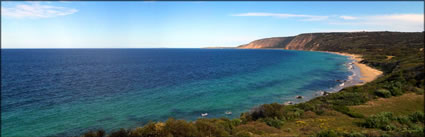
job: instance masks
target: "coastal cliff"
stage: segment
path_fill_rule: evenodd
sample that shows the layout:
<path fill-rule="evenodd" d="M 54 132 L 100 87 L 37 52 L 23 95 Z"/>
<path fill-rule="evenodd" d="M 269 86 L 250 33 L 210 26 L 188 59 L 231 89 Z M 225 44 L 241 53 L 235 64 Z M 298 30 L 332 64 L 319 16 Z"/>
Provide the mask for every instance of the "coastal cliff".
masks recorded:
<path fill-rule="evenodd" d="M 333 33 L 308 33 L 290 37 L 281 37 L 267 38 L 253 41 L 253 42 L 237 47 L 238 48 L 278 48 L 290 50 L 297 50 L 320 51 L 341 51 L 358 53 L 362 52 L 359 49 L 367 50 L 369 48 L 377 48 L 381 49 L 386 48 L 398 48 L 400 43 L 409 43 L 411 47 L 418 48 L 422 48 L 423 41 L 420 41 L 420 37 L 424 37 L 423 32 L 335 32 Z"/>
<path fill-rule="evenodd" d="M 256 40 L 247 44 L 239 46 L 238 48 L 245 48 L 249 49 L 262 48 L 286 48 L 284 47 L 290 43 L 293 39 L 295 37 L 276 37 L 272 38 L 268 38 Z"/>
<path fill-rule="evenodd" d="M 311 34 L 301 34 L 297 36 L 290 42 L 284 47 L 284 49 L 297 50 L 304 50 L 306 45 L 313 40 L 316 36 L 317 35 L 313 34 L 309 33 Z"/>

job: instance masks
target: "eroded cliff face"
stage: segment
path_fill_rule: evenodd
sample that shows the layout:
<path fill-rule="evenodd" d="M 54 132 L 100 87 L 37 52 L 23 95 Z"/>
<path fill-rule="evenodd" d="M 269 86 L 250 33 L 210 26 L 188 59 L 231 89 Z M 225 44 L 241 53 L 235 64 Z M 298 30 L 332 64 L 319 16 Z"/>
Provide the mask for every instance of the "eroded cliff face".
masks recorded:
<path fill-rule="evenodd" d="M 248 44 L 242 45 L 237 48 L 240 48 L 250 49 L 267 48 L 277 48 L 293 50 L 306 50 L 306 45 L 310 43 L 316 36 L 315 34 L 300 34 L 300 35 L 289 37 L 281 37 L 267 38 L 253 41 Z"/>
<path fill-rule="evenodd" d="M 286 45 L 292 41 L 294 37 L 275 37 L 273 38 L 267 38 L 253 41 L 248 44 L 242 45 L 237 48 L 240 48 L 250 49 L 263 48 L 285 48 Z"/>
<path fill-rule="evenodd" d="M 293 50 L 312 50 L 311 48 L 307 48 L 306 45 L 310 43 L 316 36 L 313 34 L 301 34 L 297 36 L 290 42 L 284 47 L 284 49 Z"/>

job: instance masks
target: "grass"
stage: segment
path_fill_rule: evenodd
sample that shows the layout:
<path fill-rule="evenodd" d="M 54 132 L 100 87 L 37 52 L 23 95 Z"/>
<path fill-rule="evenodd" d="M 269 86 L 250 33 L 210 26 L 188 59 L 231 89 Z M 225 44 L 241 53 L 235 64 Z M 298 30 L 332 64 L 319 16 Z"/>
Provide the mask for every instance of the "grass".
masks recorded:
<path fill-rule="evenodd" d="M 329 110 L 330 111 L 326 111 L 324 115 L 317 115 L 305 113 L 302 117 L 302 118 L 290 121 L 287 121 L 281 128 L 285 133 L 285 135 L 294 136 L 306 136 L 313 135 L 318 132 L 325 129 L 337 129 L 341 131 L 352 130 L 361 130 L 361 128 L 352 123 L 359 120 L 350 117 L 337 111 Z"/>
<path fill-rule="evenodd" d="M 363 121 L 363 118 L 353 118 L 339 112 L 332 110 L 328 110 L 322 115 L 317 115 L 313 113 L 307 112 L 302 115 L 299 119 L 288 121 L 280 128 L 283 132 L 280 136 L 309 136 L 314 135 L 319 132 L 323 130 L 332 129 L 338 132 L 347 133 L 355 132 L 364 133 L 372 133 L 383 132 L 382 130 L 376 129 L 365 128 L 358 125 L 358 123 Z M 351 111 L 362 114 L 366 116 L 374 115 L 383 112 L 391 112 L 395 115 L 407 115 L 413 112 L 418 111 L 424 111 L 424 95 L 420 95 L 413 93 L 408 93 L 401 96 L 392 97 L 388 98 L 380 98 L 375 100 L 369 101 L 362 105 L 357 105 L 349 107 Z"/>
<path fill-rule="evenodd" d="M 368 102 L 362 105 L 352 106 L 349 107 L 351 111 L 363 114 L 367 116 L 373 115 L 383 111 L 387 112 L 391 112 L 395 114 L 396 115 L 406 115 L 412 112 L 419 111 L 425 112 L 424 111 L 424 95 L 420 95 L 413 93 L 409 93 L 404 95 L 388 98 L 381 98 L 374 100 Z"/>

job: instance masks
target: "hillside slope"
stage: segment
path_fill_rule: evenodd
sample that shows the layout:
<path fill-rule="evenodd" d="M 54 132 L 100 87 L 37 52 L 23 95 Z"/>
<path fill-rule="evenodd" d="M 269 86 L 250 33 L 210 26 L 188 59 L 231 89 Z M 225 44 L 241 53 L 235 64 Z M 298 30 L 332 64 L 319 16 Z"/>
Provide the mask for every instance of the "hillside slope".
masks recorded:
<path fill-rule="evenodd" d="M 267 38 L 253 41 L 251 43 L 239 46 L 238 48 L 281 48 L 291 50 L 300 50 L 335 51 L 339 51 L 343 50 L 349 52 L 358 53 L 362 51 L 374 49 L 393 48 L 398 48 L 398 44 L 407 43 L 409 44 L 408 47 L 413 47 L 420 48 L 423 43 L 420 38 L 424 36 L 422 32 L 411 32 L 413 33 L 405 32 L 356 32 L 346 33 L 342 32 L 340 33 L 310 33 L 302 34 L 292 37 L 281 37 Z M 399 54 L 398 52 L 393 54 Z"/>
<path fill-rule="evenodd" d="M 248 44 L 242 45 L 237 48 L 240 48 L 274 48 L 284 48 L 290 42 L 291 42 L 294 37 L 276 37 L 272 38 L 268 38 L 256 40 Z"/>

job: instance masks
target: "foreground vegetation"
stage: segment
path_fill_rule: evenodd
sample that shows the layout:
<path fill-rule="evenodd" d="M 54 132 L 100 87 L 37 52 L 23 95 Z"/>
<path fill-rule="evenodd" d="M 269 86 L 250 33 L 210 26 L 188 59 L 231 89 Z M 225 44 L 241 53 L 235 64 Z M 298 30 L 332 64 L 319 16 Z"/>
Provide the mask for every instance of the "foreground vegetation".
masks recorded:
<path fill-rule="evenodd" d="M 309 45 L 322 45 L 316 50 L 325 51 L 330 51 L 351 53 L 363 55 L 364 63 L 383 71 L 384 75 L 376 80 L 361 86 L 348 87 L 339 92 L 315 98 L 307 102 L 293 105 L 285 105 L 276 103 L 263 105 L 253 109 L 249 112 L 244 113 L 237 119 L 218 118 L 214 119 L 201 119 L 191 122 L 171 118 L 164 122 L 152 122 L 136 129 L 123 129 L 112 132 L 107 136 L 114 137 L 220 137 L 232 136 L 237 137 L 262 136 L 309 136 L 326 137 L 339 136 L 354 137 L 393 136 L 424 137 L 424 100 L 423 96 L 424 90 L 424 44 L 423 33 L 375 32 L 366 32 L 362 33 L 320 33 Z M 85 132 L 84 137 L 103 137 L 107 134 L 102 130 Z"/>

